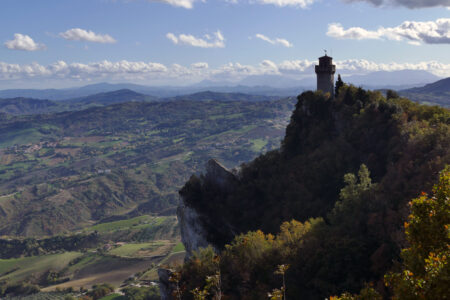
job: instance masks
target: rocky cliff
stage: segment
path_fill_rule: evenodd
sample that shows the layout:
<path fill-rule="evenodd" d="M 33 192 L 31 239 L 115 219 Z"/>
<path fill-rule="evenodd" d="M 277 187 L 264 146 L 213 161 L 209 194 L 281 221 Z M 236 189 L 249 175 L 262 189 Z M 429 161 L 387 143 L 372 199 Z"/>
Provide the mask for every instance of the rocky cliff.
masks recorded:
<path fill-rule="evenodd" d="M 182 241 L 185 247 L 186 251 L 186 258 L 189 258 L 192 254 L 192 252 L 202 247 L 207 247 L 208 243 L 206 239 L 207 232 L 204 226 L 198 213 L 193 209 L 181 203 L 177 210 L 177 214 L 180 226 L 181 235 Z"/>
<path fill-rule="evenodd" d="M 173 271 L 169 269 L 165 269 L 161 268 L 163 269 L 158 269 L 159 283 L 160 292 L 161 300 L 173 300 L 172 292 L 174 288 L 172 282 L 170 282 L 170 278 L 173 272 Z"/>
<path fill-rule="evenodd" d="M 319 228 L 312 231 L 298 249 L 286 249 L 291 266 L 289 279 L 291 298 L 301 295 L 305 299 L 319 299 L 343 291 L 358 292 L 365 282 L 375 282 L 382 287 L 382 277 L 392 266 L 404 241 L 402 224 L 408 213 L 407 203 L 422 191 L 430 191 L 439 171 L 450 162 L 450 111 L 438 107 L 420 106 L 405 99 L 386 99 L 379 93 L 346 86 L 340 90 L 339 97 L 333 100 L 320 93 L 306 92 L 300 95 L 280 149 L 269 152 L 242 166 L 238 172 L 228 171 L 215 160 L 208 162 L 205 174 L 192 177 L 179 192 L 183 203 L 178 210 L 183 242 L 189 254 L 210 243 L 219 253 L 237 235 L 256 230 L 276 234 L 282 222 L 294 219 L 303 222 L 315 217 L 323 221 Z M 264 259 L 254 265 L 247 265 L 240 275 L 234 268 L 224 272 L 224 285 L 233 299 L 242 299 L 254 293 L 265 291 L 256 285 L 270 286 L 272 279 L 257 271 L 267 263 Z M 187 285 L 204 281 L 204 278 L 188 278 L 193 275 L 191 269 L 185 279 Z M 274 260 L 265 272 L 272 273 L 277 264 L 285 262 Z M 366 190 L 357 190 L 369 181 Z M 245 280 L 245 287 L 235 284 Z M 348 197 L 348 203 L 341 203 Z M 350 191 L 347 195 L 341 191 Z"/>
<path fill-rule="evenodd" d="M 211 224 L 208 220 L 211 216 L 199 214 L 192 206 L 188 206 L 182 192 L 181 193 L 181 203 L 177 210 L 177 214 L 180 226 L 182 241 L 186 249 L 186 258 L 188 259 L 192 254 L 192 252 L 202 247 L 207 247 L 210 243 L 208 240 L 208 229 Z M 214 159 L 210 159 L 206 165 L 205 170 L 205 175 L 201 177 L 203 181 L 214 187 L 217 193 L 226 193 L 233 185 L 237 180 L 236 175 Z M 233 231 L 230 226 L 223 222 L 222 226 L 222 230 L 234 232 Z"/>

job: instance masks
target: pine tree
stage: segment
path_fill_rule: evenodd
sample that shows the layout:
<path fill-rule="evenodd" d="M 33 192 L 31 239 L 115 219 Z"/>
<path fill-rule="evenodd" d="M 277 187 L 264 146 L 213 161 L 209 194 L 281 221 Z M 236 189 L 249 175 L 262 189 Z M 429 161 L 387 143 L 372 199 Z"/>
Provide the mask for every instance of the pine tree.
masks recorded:
<path fill-rule="evenodd" d="M 340 74 L 338 74 L 338 78 L 336 82 L 335 89 L 335 97 L 338 97 L 339 93 L 339 89 L 343 86 L 344 86 L 344 83 L 341 78 Z"/>

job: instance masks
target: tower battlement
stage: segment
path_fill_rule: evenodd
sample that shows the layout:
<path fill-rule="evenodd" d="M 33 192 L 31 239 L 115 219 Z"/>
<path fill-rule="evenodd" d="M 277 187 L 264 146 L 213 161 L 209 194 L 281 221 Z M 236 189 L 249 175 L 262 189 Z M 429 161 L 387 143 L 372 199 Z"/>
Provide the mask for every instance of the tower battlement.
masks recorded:
<path fill-rule="evenodd" d="M 319 58 L 319 65 L 315 65 L 315 71 L 317 75 L 317 90 L 321 90 L 325 93 L 330 93 L 333 97 L 334 93 L 334 75 L 336 70 L 336 66 L 332 62 L 332 58 L 326 55 Z"/>

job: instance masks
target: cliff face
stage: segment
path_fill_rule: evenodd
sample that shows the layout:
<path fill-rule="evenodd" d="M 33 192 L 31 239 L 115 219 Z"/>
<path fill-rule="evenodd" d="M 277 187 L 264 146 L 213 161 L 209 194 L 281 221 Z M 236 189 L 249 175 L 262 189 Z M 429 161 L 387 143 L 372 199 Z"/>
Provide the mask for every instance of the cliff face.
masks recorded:
<path fill-rule="evenodd" d="M 185 247 L 186 251 L 186 258 L 188 259 L 192 254 L 192 252 L 202 247 L 207 247 L 208 243 L 206 239 L 207 232 L 202 223 L 200 217 L 197 212 L 193 209 L 182 204 L 177 208 L 177 214 L 180 226 L 181 235 L 182 241 Z"/>
<path fill-rule="evenodd" d="M 207 247 L 210 243 L 208 240 L 208 227 L 212 224 L 209 222 L 210 216 L 200 214 L 192 207 L 188 206 L 182 193 L 181 199 L 182 203 L 177 210 L 177 214 L 180 226 L 182 241 L 186 249 L 186 256 L 187 260 L 191 256 L 193 251 L 203 247 Z M 233 185 L 237 180 L 236 175 L 222 165 L 214 159 L 211 159 L 206 165 L 206 172 L 202 179 L 203 181 L 208 183 L 208 185 L 215 187 L 217 193 L 226 193 Z M 220 230 L 226 231 L 230 231 L 230 227 L 223 223 Z"/>
<path fill-rule="evenodd" d="M 161 300 L 173 300 L 172 292 L 174 287 L 173 288 L 172 284 L 169 279 L 172 273 L 172 270 L 166 269 L 158 269 L 159 283 L 160 292 Z"/>

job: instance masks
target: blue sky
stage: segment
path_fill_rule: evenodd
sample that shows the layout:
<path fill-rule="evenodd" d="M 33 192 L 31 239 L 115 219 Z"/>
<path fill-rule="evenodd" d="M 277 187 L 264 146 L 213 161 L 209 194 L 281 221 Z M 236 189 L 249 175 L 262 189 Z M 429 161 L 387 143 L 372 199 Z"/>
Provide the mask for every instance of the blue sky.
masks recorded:
<path fill-rule="evenodd" d="M 344 74 L 361 74 L 382 70 L 418 69 L 430 71 L 439 76 L 450 76 L 450 9 L 450 0 L 203 0 L 161 0 L 157 1 L 137 0 L 1 0 L 0 7 L 0 88 L 65 87 L 103 81 L 116 82 L 134 82 L 144 84 L 191 84 L 205 79 L 210 80 L 235 82 L 250 75 L 276 74 L 294 78 L 310 76 L 312 66 L 327 48 Z"/>

